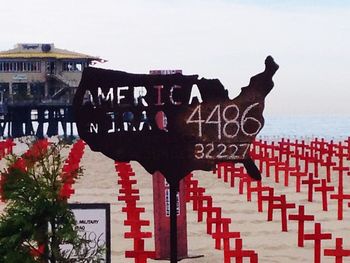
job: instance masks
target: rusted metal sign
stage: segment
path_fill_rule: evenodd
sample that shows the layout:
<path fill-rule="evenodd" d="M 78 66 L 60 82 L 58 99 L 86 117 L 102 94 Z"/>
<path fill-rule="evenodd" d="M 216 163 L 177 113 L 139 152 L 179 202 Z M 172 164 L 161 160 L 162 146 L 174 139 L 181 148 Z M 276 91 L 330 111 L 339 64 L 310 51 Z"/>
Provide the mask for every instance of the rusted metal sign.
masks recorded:
<path fill-rule="evenodd" d="M 233 100 L 229 99 L 227 91 L 218 79 L 198 79 L 197 75 L 186 76 L 181 74 L 161 75 L 132 74 L 124 72 L 92 68 L 85 69 L 73 103 L 78 132 L 81 138 L 87 142 L 92 150 L 101 152 L 114 160 L 123 161 L 135 160 L 141 163 L 146 170 L 152 174 L 158 170 L 164 175 L 169 183 L 176 183 L 193 170 L 212 170 L 216 162 L 242 162 L 250 176 L 256 179 L 260 179 L 260 173 L 249 155 L 249 149 L 251 143 L 264 125 L 263 111 L 264 107 L 264 99 L 273 87 L 272 77 L 279 67 L 270 56 L 265 59 L 265 71 L 251 78 L 248 86 L 243 88 L 240 94 Z"/>

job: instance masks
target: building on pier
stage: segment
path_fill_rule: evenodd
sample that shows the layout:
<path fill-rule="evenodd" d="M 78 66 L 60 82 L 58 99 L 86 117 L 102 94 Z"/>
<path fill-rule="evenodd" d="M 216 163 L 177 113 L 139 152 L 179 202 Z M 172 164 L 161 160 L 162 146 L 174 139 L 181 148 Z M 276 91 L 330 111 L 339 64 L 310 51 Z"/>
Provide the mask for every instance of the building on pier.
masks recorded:
<path fill-rule="evenodd" d="M 80 81 L 83 69 L 97 62 L 105 62 L 101 58 L 84 54 L 57 48 L 52 44 L 17 44 L 14 48 L 6 51 L 0 51 L 0 105 L 35 103 L 46 104 L 64 103 L 70 104 L 76 89 Z"/>
<path fill-rule="evenodd" d="M 0 51 L 0 137 L 18 137 L 34 135 L 40 138 L 47 136 L 59 135 L 59 126 L 64 136 L 69 136 L 73 135 L 73 130 L 74 118 L 71 105 L 73 97 L 81 79 L 83 69 L 98 62 L 105 62 L 101 58 L 57 48 L 52 44 L 17 44 L 14 48 L 6 51 Z"/>

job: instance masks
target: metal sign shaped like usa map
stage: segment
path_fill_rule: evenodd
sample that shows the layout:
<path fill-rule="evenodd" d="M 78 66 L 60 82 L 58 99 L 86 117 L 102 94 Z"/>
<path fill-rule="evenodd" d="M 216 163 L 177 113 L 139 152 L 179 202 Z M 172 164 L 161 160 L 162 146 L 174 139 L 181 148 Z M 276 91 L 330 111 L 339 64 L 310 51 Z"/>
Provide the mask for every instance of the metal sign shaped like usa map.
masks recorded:
<path fill-rule="evenodd" d="M 166 178 L 169 183 L 177 183 L 190 172 L 194 170 L 200 170 L 211 171 L 218 162 L 242 162 L 251 178 L 261 180 L 261 174 L 249 155 L 250 145 L 264 125 L 263 111 L 265 104 L 265 98 L 274 86 L 272 78 L 279 67 L 270 55 L 265 61 L 265 71 L 252 77 L 248 86 L 242 88 L 240 94 L 232 100 L 228 98 L 228 92 L 218 79 L 199 79 L 197 75 L 184 75 L 180 74 L 162 75 L 132 74 L 124 72 L 94 68 L 85 69 L 73 102 L 76 123 L 79 135 L 94 151 L 98 151 L 117 161 L 138 161 L 150 173 L 160 171 Z"/>

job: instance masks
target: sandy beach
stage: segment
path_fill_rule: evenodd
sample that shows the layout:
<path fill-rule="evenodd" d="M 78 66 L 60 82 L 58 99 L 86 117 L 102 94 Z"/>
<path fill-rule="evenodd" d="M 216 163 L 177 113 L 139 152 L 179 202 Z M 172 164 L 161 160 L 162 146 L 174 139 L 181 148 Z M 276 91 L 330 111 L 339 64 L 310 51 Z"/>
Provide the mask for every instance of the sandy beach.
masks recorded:
<path fill-rule="evenodd" d="M 231 188 L 229 184 L 224 182 L 211 172 L 195 171 L 193 177 L 199 181 L 199 185 L 206 188 L 206 194 L 212 196 L 214 205 L 222 208 L 223 216 L 232 219 L 230 230 L 240 232 L 243 240 L 243 247 L 258 253 L 259 263 L 272 263 L 313 262 L 314 246 L 312 241 L 305 241 L 305 247 L 297 248 L 297 222 L 288 220 L 288 232 L 281 232 L 280 212 L 276 211 L 272 222 L 267 222 L 267 210 L 264 206 L 264 212 L 259 213 L 257 209 L 256 194 L 252 194 L 252 201 L 248 202 L 245 194 L 241 195 L 238 192 L 238 180 L 235 188 Z M 112 263 L 120 263 L 136 262 L 132 259 L 125 258 L 124 254 L 126 250 L 131 250 L 133 245 L 131 240 L 124 239 L 123 235 L 130 228 L 123 225 L 126 216 L 121 210 L 123 202 L 117 200 L 120 186 L 116 183 L 118 179 L 114 165 L 114 161 L 97 152 L 92 152 L 87 145 L 81 163 L 85 174 L 74 184 L 75 194 L 70 198 L 69 203 L 111 203 L 111 211 Z M 321 193 L 315 192 L 313 202 L 308 202 L 306 185 L 302 185 L 300 194 L 295 192 L 294 178 L 291 178 L 289 186 L 285 187 L 282 182 L 276 184 L 272 178 L 263 177 L 263 185 L 274 187 L 276 194 L 285 194 L 288 202 L 293 202 L 297 205 L 305 205 L 305 213 L 315 215 L 315 221 L 322 223 L 322 231 L 332 233 L 332 240 L 322 240 L 322 248 L 335 248 L 335 237 L 343 237 L 343 248 L 350 249 L 350 229 L 349 225 L 350 217 L 350 209 L 347 205 L 348 201 L 344 201 L 344 220 L 337 220 L 337 204 L 335 200 L 329 200 L 329 211 L 322 211 Z M 224 262 L 224 251 L 214 249 L 215 243 L 214 239 L 206 233 L 206 222 L 197 222 L 197 212 L 192 210 L 192 204 L 187 204 L 187 215 L 188 247 L 189 255 L 203 255 L 203 258 L 189 259 L 181 261 L 191 263 L 201 262 L 205 263 Z M 137 183 L 135 187 L 139 188 L 141 198 L 137 205 L 145 207 L 146 212 L 141 215 L 142 219 L 151 220 L 150 227 L 143 227 L 142 230 L 154 233 L 152 178 L 137 162 L 131 162 L 132 167 L 136 174 Z M 350 176 L 344 176 L 344 193 L 350 193 Z M 154 238 L 145 239 L 145 246 L 147 250 L 154 250 Z M 314 222 L 305 222 L 305 232 L 313 232 Z M 25 147 L 19 144 L 14 149 L 15 153 L 23 152 Z M 322 257 L 322 262 L 335 262 L 334 257 Z M 290 209 L 287 214 L 295 214 L 298 209 Z M 320 178 L 325 177 L 325 171 L 320 169 Z M 157 261 L 149 259 L 148 262 L 169 262 L 167 261 Z M 350 262 L 350 258 L 346 257 L 342 262 Z M 336 179 L 331 184 L 337 184 Z M 0 204 L 2 210 L 5 204 Z M 250 262 L 246 258 L 243 262 Z M 1 163 L 3 168 L 4 159 Z M 233 258 L 230 262 L 235 262 Z"/>

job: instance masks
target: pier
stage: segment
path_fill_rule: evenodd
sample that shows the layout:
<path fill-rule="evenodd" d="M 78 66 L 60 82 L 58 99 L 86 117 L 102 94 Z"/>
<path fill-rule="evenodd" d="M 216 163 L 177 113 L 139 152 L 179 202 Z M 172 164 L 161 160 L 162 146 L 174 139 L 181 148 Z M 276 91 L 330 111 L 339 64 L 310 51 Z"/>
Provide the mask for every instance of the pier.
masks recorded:
<path fill-rule="evenodd" d="M 71 105 L 64 103 L 47 104 L 41 103 L 35 104 L 18 103 L 14 104 L 10 104 L 5 107 L 5 111 L 0 116 L 0 137 L 9 137 L 16 138 L 26 136 L 35 136 L 39 138 L 55 136 L 56 135 L 61 135 L 65 137 L 73 136 L 73 127 L 74 119 Z M 63 134 L 59 134 L 61 130 Z"/>

